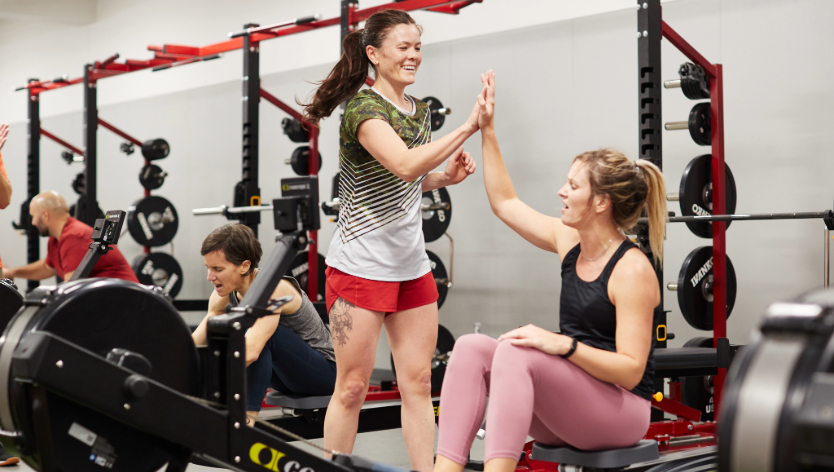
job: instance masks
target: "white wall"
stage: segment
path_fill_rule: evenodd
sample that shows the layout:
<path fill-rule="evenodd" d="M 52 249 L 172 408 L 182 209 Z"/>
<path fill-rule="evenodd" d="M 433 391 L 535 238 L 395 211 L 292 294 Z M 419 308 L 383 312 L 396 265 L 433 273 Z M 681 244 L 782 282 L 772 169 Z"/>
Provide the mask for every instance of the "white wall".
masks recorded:
<path fill-rule="evenodd" d="M 527 22 L 551 15 L 543 24 L 494 31 L 491 27 L 470 24 L 477 15 L 491 14 L 482 21 L 518 20 L 504 1 L 487 0 L 452 18 L 423 13 L 427 39 L 447 20 L 467 30 L 457 38 L 453 26 L 437 33 L 449 35 L 426 45 L 418 82 L 408 91 L 418 97 L 433 95 L 455 110 L 438 137 L 462 122 L 478 88 L 478 73 L 492 67 L 498 74 L 498 132 L 507 165 L 521 198 L 538 210 L 558 217 L 558 190 L 573 156 L 587 150 L 611 145 L 637 157 L 637 54 L 634 36 L 636 13 L 629 9 L 558 21 L 556 2 L 532 2 Z M 830 86 L 834 60 L 826 49 L 834 38 L 828 19 L 834 17 L 834 4 L 825 0 L 684 0 L 664 5 L 664 19 L 709 59 L 725 64 L 726 156 L 739 188 L 737 212 L 818 211 L 832 206 L 834 163 L 830 156 L 834 92 Z M 229 54 L 223 59 L 156 74 L 142 72 L 100 82 L 101 117 L 143 138 L 163 136 L 172 144 L 172 156 L 159 163 L 171 176 L 157 193 L 174 201 L 182 221 L 174 252 L 187 271 L 183 298 L 205 297 L 208 293 L 198 249 L 201 239 L 224 219 L 190 217 L 190 208 L 230 203 L 232 188 L 240 177 L 240 55 Z M 494 335 L 529 321 L 554 330 L 558 326 L 559 260 L 530 246 L 490 214 L 480 172 L 450 191 L 455 209 L 449 232 L 455 237 L 455 284 L 441 313 L 441 320 L 456 336 L 470 331 L 474 321 L 483 322 L 483 331 Z M 727 233 L 727 248 L 739 278 L 739 295 L 728 329 L 731 342 L 743 343 L 768 303 L 822 285 L 822 225 L 820 221 L 734 222 Z M 286 101 L 308 95 L 311 80 L 323 78 L 335 57 L 333 40 L 324 40 L 328 45 L 320 56 L 284 50 L 281 40 L 263 47 L 263 87 Z M 142 164 L 117 152 L 120 140 L 103 129 L 99 134 L 100 196 L 103 208 L 124 208 L 142 194 L 136 177 Z M 9 266 L 25 262 L 25 242 L 9 229 L 25 193 L 25 132 L 23 122 L 13 119 L 11 138 L 2 155 L 17 189 L 10 210 L 0 213 L 0 252 Z M 261 107 L 261 186 L 265 199 L 279 195 L 278 180 L 292 173 L 282 164 L 296 146 L 280 133 L 281 112 L 266 103 Z M 43 118 L 43 127 L 81 144 L 80 89 L 69 88 L 43 95 L 44 110 L 66 98 L 67 109 L 51 108 Z M 709 152 L 680 131 L 664 134 L 664 170 L 670 192 L 676 190 L 684 167 L 693 157 Z M 59 146 L 43 139 L 41 186 L 72 196 L 69 184 L 76 171 L 59 160 Z M 666 282 L 675 281 L 681 262 L 693 248 L 710 243 L 693 235 L 682 225 L 670 225 L 666 245 Z M 330 195 L 329 181 L 336 169 L 338 119 L 325 120 L 320 141 L 324 160 L 321 195 Z M 211 18 L 212 28 L 186 27 L 197 40 L 176 36 L 174 27 L 165 27 L 171 43 L 207 42 L 253 15 L 228 13 L 233 20 Z M 670 345 L 677 347 L 692 336 L 705 334 L 685 325 L 673 294 L 667 294 L 670 330 L 678 336 Z M 684 119 L 693 104 L 676 90 L 664 91 L 664 121 Z M 684 57 L 667 43 L 663 45 L 663 78 L 673 78 Z M 99 4 L 99 23 L 129 17 L 132 10 L 108 13 L 118 2 Z M 115 48 L 98 37 L 88 57 L 103 57 Z M 11 108 L 5 101 L 0 113 L 24 113 L 23 95 L 18 94 Z M 120 246 L 129 259 L 141 253 L 140 247 L 127 237 Z M 443 238 L 428 247 L 449 262 L 448 245 Z M 32 73 L 3 66 L 2 79 L 20 73 L 17 83 Z M 326 221 L 320 234 L 324 253 L 334 226 Z M 480 138 L 476 134 L 466 145 L 480 162 Z M 267 250 L 272 246 L 268 222 L 261 225 L 261 238 Z M 143 33 L 130 31 L 131 44 L 145 44 Z M 280 54 L 295 54 L 293 61 L 279 62 Z M 279 12 L 282 18 L 307 12 Z M 309 34 L 335 35 L 337 30 Z M 383 354 L 377 364 L 388 364 Z"/>

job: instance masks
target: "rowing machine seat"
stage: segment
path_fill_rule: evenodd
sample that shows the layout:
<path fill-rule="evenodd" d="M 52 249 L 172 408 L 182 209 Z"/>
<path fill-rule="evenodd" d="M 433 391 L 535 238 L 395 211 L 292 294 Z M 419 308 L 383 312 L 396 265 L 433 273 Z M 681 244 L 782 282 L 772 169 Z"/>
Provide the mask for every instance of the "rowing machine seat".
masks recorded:
<path fill-rule="evenodd" d="M 641 440 L 636 445 L 626 448 L 597 451 L 584 451 L 568 446 L 557 447 L 545 445 L 538 442 L 533 444 L 530 459 L 538 461 L 553 462 L 563 465 L 582 466 L 583 470 L 587 468 L 596 469 L 618 469 L 637 463 L 659 459 L 659 454 L 657 442 L 653 440 Z"/>

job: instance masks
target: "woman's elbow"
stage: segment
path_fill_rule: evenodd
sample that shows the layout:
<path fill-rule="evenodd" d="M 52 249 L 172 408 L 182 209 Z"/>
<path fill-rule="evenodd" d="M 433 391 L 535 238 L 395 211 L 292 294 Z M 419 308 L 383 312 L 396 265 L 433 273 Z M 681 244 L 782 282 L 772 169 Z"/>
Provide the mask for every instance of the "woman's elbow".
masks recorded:
<path fill-rule="evenodd" d="M 628 375 L 624 377 L 622 382 L 621 382 L 620 386 L 627 390 L 632 390 L 638 386 L 642 381 L 645 370 L 645 366 L 641 366 L 640 368 L 633 369 L 629 369 Z"/>

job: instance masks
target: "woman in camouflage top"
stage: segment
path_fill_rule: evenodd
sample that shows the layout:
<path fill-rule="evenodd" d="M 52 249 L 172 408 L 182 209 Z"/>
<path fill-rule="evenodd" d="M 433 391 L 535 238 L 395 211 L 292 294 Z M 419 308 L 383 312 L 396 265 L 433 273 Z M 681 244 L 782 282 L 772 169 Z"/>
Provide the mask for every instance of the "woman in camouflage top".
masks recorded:
<path fill-rule="evenodd" d="M 327 258 L 327 302 L 337 362 L 336 388 L 326 414 L 324 432 L 325 448 L 351 453 L 357 432 L 358 419 L 372 372 L 379 333 L 384 324 L 397 368 L 397 380 L 402 399 L 402 426 L 412 470 L 427 471 L 433 469 L 434 417 L 430 391 L 431 361 L 436 345 L 438 317 L 436 284 L 431 274 L 422 233 L 421 193 L 461 182 L 476 170 L 475 161 L 461 148 L 464 141 L 478 130 L 478 103 L 463 125 L 440 139 L 431 141 L 430 112 L 424 103 L 404 93 L 407 86 L 413 84 L 421 61 L 421 29 L 406 12 L 390 10 L 373 14 L 361 29 L 344 38 L 342 57 L 316 91 L 312 101 L 305 109 L 306 119 L 313 124 L 330 115 L 340 102 L 348 100 L 340 130 L 340 213 Z M 372 68 L 375 81 L 373 88 L 359 91 Z M 445 162 L 444 172 L 429 172 Z"/>

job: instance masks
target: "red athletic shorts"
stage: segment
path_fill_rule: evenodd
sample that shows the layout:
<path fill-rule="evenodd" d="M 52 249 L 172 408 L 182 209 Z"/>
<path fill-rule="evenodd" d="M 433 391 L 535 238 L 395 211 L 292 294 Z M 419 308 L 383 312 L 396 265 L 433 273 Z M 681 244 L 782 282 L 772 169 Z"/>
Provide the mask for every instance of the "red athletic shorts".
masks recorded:
<path fill-rule="evenodd" d="M 436 283 L 431 272 L 417 279 L 401 282 L 390 282 L 369 280 L 344 273 L 332 267 L 328 267 L 325 272 L 326 276 L 326 301 L 328 314 L 334 302 L 340 297 L 349 302 L 361 308 L 388 313 L 397 312 L 426 305 L 437 301 L 439 297 Z"/>

